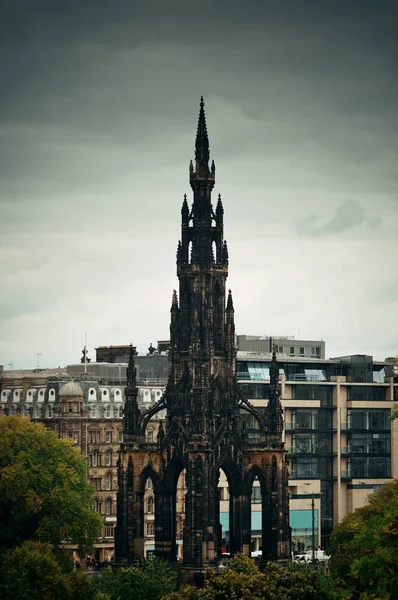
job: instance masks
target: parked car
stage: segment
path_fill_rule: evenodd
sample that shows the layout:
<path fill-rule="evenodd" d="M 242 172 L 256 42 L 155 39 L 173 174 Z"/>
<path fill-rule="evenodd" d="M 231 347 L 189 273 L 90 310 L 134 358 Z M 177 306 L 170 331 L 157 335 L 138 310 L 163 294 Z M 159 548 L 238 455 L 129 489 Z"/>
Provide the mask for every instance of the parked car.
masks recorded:
<path fill-rule="evenodd" d="M 313 558 L 312 550 L 307 550 L 306 554 L 299 554 L 294 556 L 293 559 L 296 563 L 297 562 L 311 563 Z M 324 550 L 319 549 L 314 552 L 314 559 L 316 563 L 326 563 L 331 558 L 325 552 Z"/>

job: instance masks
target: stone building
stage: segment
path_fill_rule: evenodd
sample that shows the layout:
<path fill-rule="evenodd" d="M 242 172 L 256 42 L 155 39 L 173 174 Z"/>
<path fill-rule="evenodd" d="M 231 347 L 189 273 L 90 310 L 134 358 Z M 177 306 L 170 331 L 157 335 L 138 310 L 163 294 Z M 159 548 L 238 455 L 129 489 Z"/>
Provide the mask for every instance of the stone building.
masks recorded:
<path fill-rule="evenodd" d="M 209 144 L 203 102 L 201 98 L 195 149 L 195 167 L 191 161 L 189 169 L 190 184 L 193 192 L 193 203 L 190 209 L 185 195 L 181 212 L 181 237 L 177 250 L 177 274 L 179 281 L 179 295 L 174 291 L 172 300 L 169 350 L 170 374 L 164 395 L 154 408 L 143 414 L 139 410 L 137 399 L 138 392 L 133 347 L 130 352 L 124 416 L 124 439 L 121 445 L 118 472 L 118 501 L 115 546 L 117 561 L 131 562 L 144 554 L 145 487 L 150 478 L 154 492 L 155 530 L 155 553 L 172 561 L 177 559 L 177 489 L 180 478 L 185 477 L 185 515 L 183 531 L 183 562 L 186 567 L 199 568 L 215 564 L 222 551 L 222 534 L 220 522 L 220 501 L 218 488 L 221 471 L 225 475 L 229 488 L 229 548 L 232 553 L 238 552 L 251 553 L 251 497 L 254 480 L 259 480 L 262 505 L 262 541 L 263 561 L 290 558 L 290 534 L 288 518 L 287 465 L 282 439 L 283 423 L 279 383 L 279 367 L 273 354 L 268 406 L 261 412 L 248 402 L 238 385 L 236 374 L 236 360 L 234 310 L 231 292 L 225 291 L 229 260 L 223 225 L 224 211 L 220 194 L 214 211 L 210 197 L 216 180 L 214 160 L 209 168 Z M 160 411 L 166 410 L 166 419 L 152 443 L 146 440 L 147 423 Z M 258 427 L 259 434 L 253 441 L 248 438 L 245 420 L 242 413 L 253 418 Z"/>

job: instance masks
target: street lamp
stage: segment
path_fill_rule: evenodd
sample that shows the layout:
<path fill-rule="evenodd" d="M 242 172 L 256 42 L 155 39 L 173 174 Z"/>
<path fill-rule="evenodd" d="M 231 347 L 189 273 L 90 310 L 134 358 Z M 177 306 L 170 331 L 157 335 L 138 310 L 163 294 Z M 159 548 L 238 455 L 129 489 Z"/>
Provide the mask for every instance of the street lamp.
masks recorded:
<path fill-rule="evenodd" d="M 311 500 L 312 520 L 312 561 L 313 565 L 315 562 L 315 495 L 313 491 L 311 493 L 306 495 L 311 495 Z M 304 485 L 310 485 L 309 483 L 305 483 Z"/>

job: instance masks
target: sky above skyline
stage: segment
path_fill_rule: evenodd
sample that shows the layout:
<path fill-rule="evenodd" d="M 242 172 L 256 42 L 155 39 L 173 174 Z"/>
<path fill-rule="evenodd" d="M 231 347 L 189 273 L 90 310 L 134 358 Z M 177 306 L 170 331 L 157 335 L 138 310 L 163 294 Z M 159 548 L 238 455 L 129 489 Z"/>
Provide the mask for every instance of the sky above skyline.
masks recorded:
<path fill-rule="evenodd" d="M 213 202 L 221 192 L 225 211 L 224 224 L 230 259 L 228 284 L 234 296 L 236 334 L 295 336 L 304 339 L 325 339 L 327 357 L 357 353 L 373 355 L 378 361 L 398 353 L 397 196 L 398 104 L 398 5 L 394 0 L 296 1 L 194 1 L 62 0 L 4 0 L 0 9 L 1 78 L 0 105 L 0 363 L 6 368 L 33 368 L 40 352 L 40 366 L 51 367 L 79 362 L 87 330 L 89 355 L 94 360 L 96 346 L 134 343 L 143 354 L 151 343 L 168 338 L 172 290 L 178 287 L 175 264 L 183 193 L 190 195 L 187 166 L 193 156 L 200 95 L 204 96 L 211 155 L 217 167 Z"/>

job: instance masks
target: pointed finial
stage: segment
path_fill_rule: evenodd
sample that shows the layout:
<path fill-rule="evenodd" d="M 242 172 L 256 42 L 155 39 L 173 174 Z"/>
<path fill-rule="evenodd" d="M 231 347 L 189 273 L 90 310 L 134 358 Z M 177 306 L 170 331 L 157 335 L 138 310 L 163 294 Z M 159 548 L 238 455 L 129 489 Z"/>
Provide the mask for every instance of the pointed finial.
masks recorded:
<path fill-rule="evenodd" d="M 172 299 L 172 306 L 171 308 L 175 310 L 176 309 L 178 309 L 178 304 L 177 293 L 175 289 L 173 290 Z"/>
<path fill-rule="evenodd" d="M 136 372 L 134 356 L 136 355 L 136 347 L 134 347 L 131 343 L 130 345 L 129 360 L 127 370 L 127 387 L 132 388 L 136 386 Z"/>
<path fill-rule="evenodd" d="M 279 368 L 277 360 L 276 351 L 276 346 L 274 345 L 273 347 L 271 364 L 270 365 L 270 382 L 271 388 L 276 389 L 278 388 L 279 382 Z"/>
<path fill-rule="evenodd" d="M 195 145 L 195 158 L 198 163 L 198 160 L 200 164 L 208 170 L 209 152 L 209 143 L 204 109 L 204 105 L 203 96 L 201 96 L 199 115 L 197 130 L 196 140 Z"/>
<path fill-rule="evenodd" d="M 216 209 L 216 214 L 219 216 L 223 215 L 224 212 L 221 198 L 221 194 L 218 194 L 218 199 Z"/>
<path fill-rule="evenodd" d="M 228 294 L 227 305 L 226 310 L 232 312 L 234 311 L 232 296 L 232 293 L 230 289 L 228 292 Z"/>

